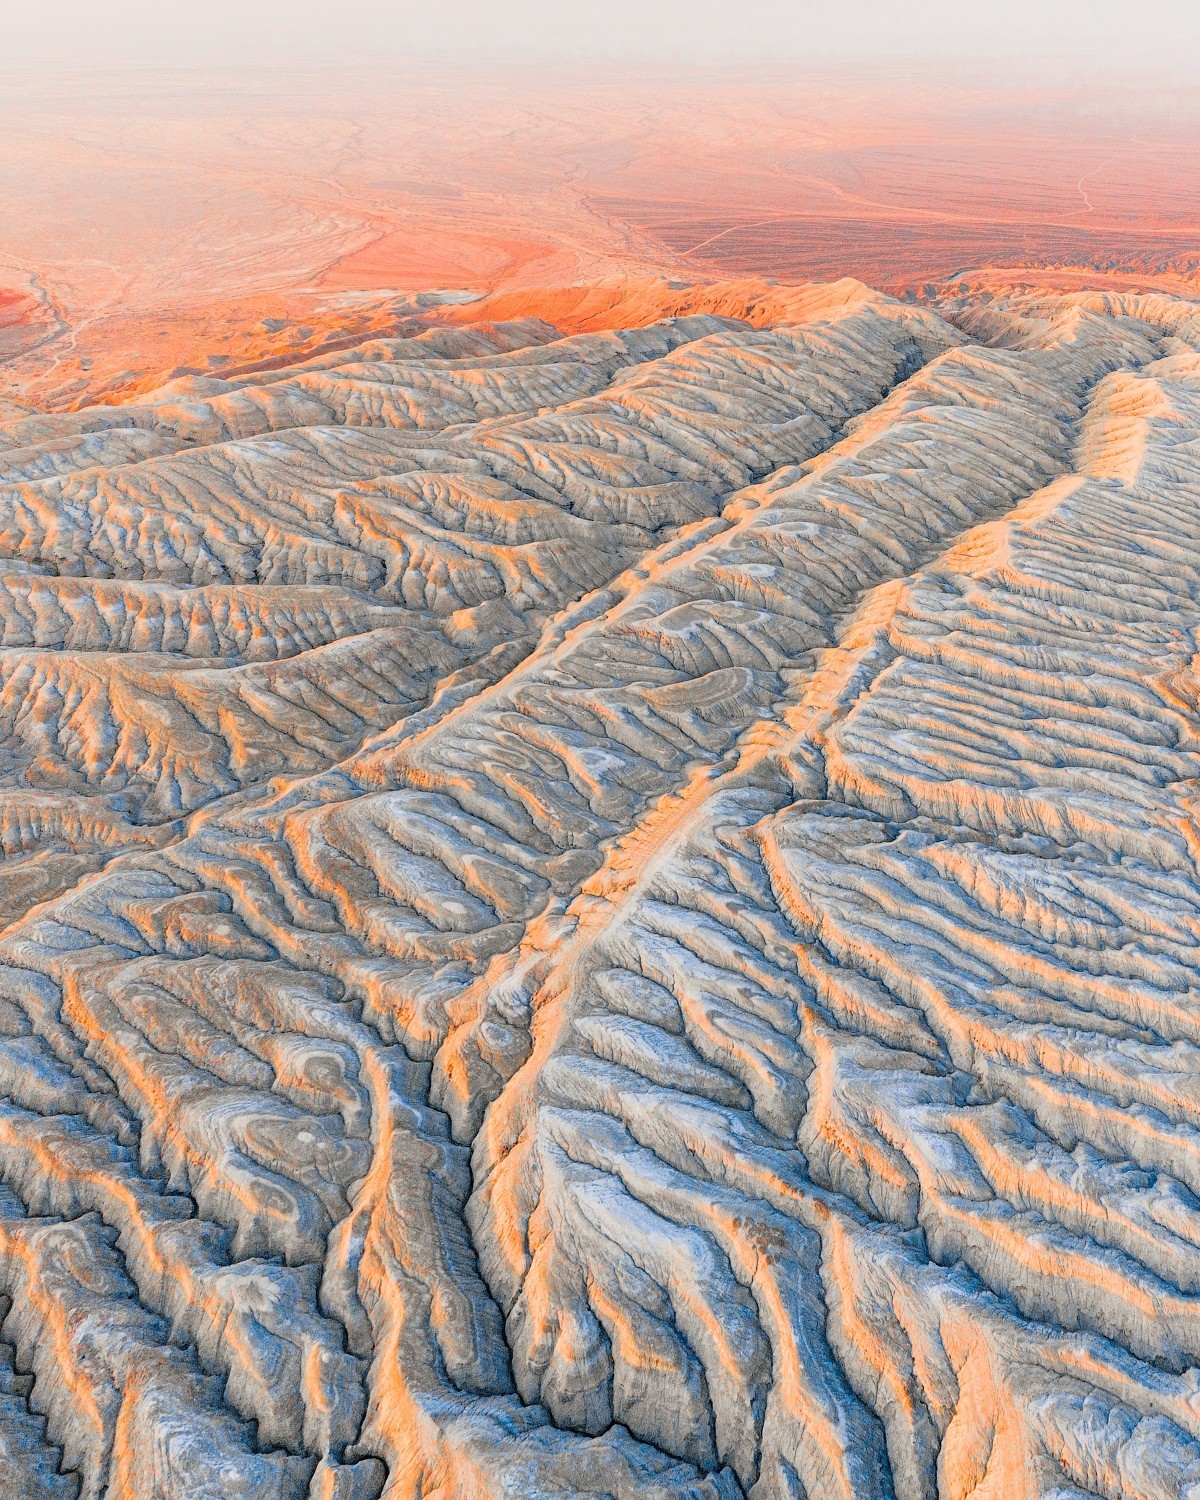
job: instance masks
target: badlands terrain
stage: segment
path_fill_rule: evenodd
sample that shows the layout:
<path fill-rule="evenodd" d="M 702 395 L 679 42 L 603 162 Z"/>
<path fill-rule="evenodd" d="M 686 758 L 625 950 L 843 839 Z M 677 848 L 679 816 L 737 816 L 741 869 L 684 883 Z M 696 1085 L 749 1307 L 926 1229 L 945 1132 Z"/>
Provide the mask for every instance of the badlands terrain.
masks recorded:
<path fill-rule="evenodd" d="M 0 1494 L 31 1500 L 535 1500 L 553 1496 L 717 1500 L 1160 1500 L 1200 1490 L 1200 306 L 1163 293 L 947 290 L 915 303 L 846 280 L 806 287 L 640 280 L 531 297 L 521 289 L 319 353 L 185 375 L 119 403 L 5 412 L 0 433 Z"/>

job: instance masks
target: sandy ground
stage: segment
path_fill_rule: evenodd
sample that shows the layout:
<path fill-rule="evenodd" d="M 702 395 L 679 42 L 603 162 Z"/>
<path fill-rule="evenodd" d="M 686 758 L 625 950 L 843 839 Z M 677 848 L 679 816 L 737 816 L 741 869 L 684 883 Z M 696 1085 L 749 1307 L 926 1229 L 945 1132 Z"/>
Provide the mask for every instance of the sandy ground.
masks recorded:
<path fill-rule="evenodd" d="M 998 284 L 1069 289 L 1085 284 L 1191 293 L 1200 273 L 1200 105 L 1191 97 L 1119 89 L 1099 110 L 1094 90 L 1004 87 L 956 78 L 543 77 L 262 75 L 222 78 L 184 72 L 144 78 L 23 78 L 0 91 L 0 399 L 52 409 L 127 398 L 174 375 L 217 373 L 409 326 L 443 302 L 513 291 L 535 312 L 539 290 L 651 272 L 682 280 L 751 274 L 792 282 L 851 274 L 890 290 L 922 295 L 955 277 L 974 291 Z"/>

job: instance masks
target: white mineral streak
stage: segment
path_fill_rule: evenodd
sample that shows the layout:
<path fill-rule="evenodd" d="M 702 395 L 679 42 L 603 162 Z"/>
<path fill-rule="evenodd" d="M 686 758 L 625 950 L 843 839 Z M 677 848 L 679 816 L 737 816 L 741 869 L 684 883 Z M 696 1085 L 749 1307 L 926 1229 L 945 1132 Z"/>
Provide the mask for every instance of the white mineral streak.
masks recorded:
<path fill-rule="evenodd" d="M 766 329 L 711 315 L 573 339 L 535 321 L 381 341 L 269 374 L 175 383 L 139 405 L 17 417 L 0 426 L 0 1490 L 24 1500 L 526 1500 L 563 1496 L 713 1500 L 1166 1500 L 1200 1489 L 1200 309 L 1161 298 L 1103 295 L 948 303 L 939 315 L 843 283 L 796 299 L 791 320 Z"/>

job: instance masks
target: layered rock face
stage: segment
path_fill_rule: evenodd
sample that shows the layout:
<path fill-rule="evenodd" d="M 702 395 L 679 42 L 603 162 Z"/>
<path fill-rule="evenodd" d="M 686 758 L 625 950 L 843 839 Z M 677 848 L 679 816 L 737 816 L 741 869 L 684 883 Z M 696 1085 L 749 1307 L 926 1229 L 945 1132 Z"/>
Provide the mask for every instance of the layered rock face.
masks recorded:
<path fill-rule="evenodd" d="M 571 1496 L 705 1500 L 1150 1500 L 1200 1489 L 1200 313 L 1150 297 L 959 300 L 935 313 L 844 284 L 771 301 L 771 327 L 701 311 L 634 330 L 566 336 L 535 320 L 448 329 L 338 352 L 293 369 L 169 386 L 141 405 L 16 417 L 0 427 L 0 1490 L 37 1500 L 434 1500 Z"/>

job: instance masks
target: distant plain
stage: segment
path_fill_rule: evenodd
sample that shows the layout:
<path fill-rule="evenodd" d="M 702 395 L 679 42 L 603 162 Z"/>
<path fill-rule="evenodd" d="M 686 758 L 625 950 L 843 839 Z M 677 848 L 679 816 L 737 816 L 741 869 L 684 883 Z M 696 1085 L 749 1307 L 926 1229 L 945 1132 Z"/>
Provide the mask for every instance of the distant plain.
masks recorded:
<path fill-rule="evenodd" d="M 1016 81 L 949 70 L 711 75 L 625 69 L 620 75 L 449 71 L 425 66 L 358 74 L 281 69 L 277 72 L 20 76 L 0 90 L 0 201 L 0 400 L 58 409 L 131 396 L 177 373 L 213 373 L 407 327 L 430 314 L 428 291 L 522 292 L 652 273 L 689 280 L 748 275 L 792 282 L 850 275 L 907 297 L 992 287 L 1069 291 L 1081 285 L 1193 294 L 1200 281 L 1200 91 Z"/>

